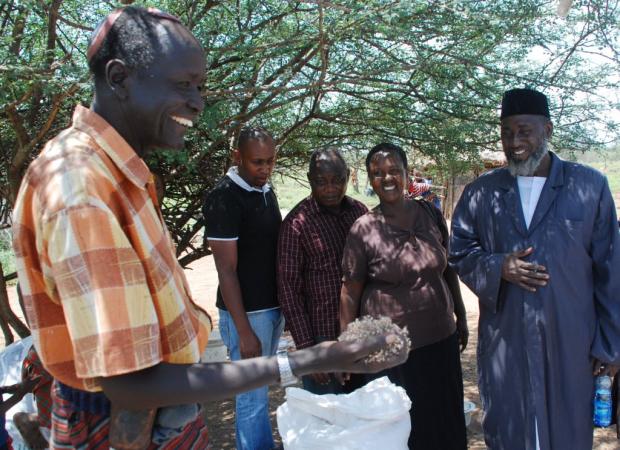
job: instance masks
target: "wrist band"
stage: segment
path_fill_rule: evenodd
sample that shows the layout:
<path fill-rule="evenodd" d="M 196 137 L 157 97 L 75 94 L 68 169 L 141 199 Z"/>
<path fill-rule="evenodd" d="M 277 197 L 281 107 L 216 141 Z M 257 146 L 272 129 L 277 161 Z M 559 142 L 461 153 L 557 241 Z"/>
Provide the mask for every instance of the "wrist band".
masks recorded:
<path fill-rule="evenodd" d="M 277 351 L 276 355 L 278 366 L 280 378 L 280 385 L 284 387 L 292 385 L 298 382 L 297 377 L 293 373 L 290 364 L 287 350 Z"/>

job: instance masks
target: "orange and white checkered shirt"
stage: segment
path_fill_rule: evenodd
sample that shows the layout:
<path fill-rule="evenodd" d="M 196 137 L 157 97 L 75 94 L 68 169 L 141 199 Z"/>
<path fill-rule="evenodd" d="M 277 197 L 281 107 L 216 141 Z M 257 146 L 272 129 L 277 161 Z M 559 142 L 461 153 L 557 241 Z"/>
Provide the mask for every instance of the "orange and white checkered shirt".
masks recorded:
<path fill-rule="evenodd" d="M 161 363 L 196 363 L 206 346 L 211 326 L 210 317 L 192 301 L 184 273 L 176 258 L 174 245 L 158 208 L 152 175 L 143 161 L 120 135 L 100 116 L 84 107 L 76 106 L 72 126 L 47 143 L 41 154 L 29 167 L 18 195 L 13 217 L 14 247 L 20 285 L 36 349 L 47 370 L 60 381 L 75 388 L 91 391 L 101 390 L 98 378 L 134 372 Z"/>

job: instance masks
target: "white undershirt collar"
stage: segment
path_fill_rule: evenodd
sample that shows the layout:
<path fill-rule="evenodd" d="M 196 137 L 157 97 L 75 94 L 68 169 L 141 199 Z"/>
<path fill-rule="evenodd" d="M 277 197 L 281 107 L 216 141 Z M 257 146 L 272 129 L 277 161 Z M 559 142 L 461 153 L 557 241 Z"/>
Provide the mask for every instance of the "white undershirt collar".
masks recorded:
<path fill-rule="evenodd" d="M 529 229 L 536 207 L 546 180 L 546 177 L 531 177 L 517 176 L 517 182 L 518 182 L 520 198 L 526 226 Z"/>
<path fill-rule="evenodd" d="M 247 191 L 251 192 L 256 191 L 254 192 L 259 192 L 265 194 L 270 191 L 271 188 L 269 184 L 267 183 L 260 188 L 258 188 L 251 186 L 239 175 L 237 166 L 231 166 L 226 174 L 232 181 L 240 187 Z"/>

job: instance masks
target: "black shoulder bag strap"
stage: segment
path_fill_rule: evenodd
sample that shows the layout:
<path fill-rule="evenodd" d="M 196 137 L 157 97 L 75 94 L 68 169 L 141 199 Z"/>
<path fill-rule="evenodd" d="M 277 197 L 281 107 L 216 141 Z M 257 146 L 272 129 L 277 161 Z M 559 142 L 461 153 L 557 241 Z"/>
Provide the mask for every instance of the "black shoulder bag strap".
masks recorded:
<path fill-rule="evenodd" d="M 443 238 L 447 247 L 447 245 L 449 238 L 449 234 L 446 223 L 440 210 L 436 208 L 433 204 L 426 200 L 420 197 L 416 197 L 415 200 L 433 219 L 437 226 Z"/>

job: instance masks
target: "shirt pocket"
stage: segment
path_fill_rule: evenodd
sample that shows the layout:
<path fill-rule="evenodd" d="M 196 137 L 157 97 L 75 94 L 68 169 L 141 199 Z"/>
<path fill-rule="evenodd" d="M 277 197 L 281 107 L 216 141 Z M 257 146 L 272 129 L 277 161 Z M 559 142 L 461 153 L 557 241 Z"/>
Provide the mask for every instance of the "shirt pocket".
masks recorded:
<path fill-rule="evenodd" d="M 577 242 L 583 242 L 584 232 L 584 221 L 565 218 L 560 218 L 555 219 L 556 226 L 564 230 L 565 234 Z"/>
<path fill-rule="evenodd" d="M 586 231 L 586 225 L 584 221 L 580 220 L 575 220 L 562 217 L 557 217 L 552 220 L 547 232 L 547 238 L 550 243 L 561 243 L 561 245 L 553 245 L 553 248 L 558 252 L 555 256 L 565 258 L 572 258 L 579 254 L 583 257 L 587 257 L 588 251 L 590 244 Z"/>
<path fill-rule="evenodd" d="M 307 248 L 307 252 L 309 256 L 308 266 L 310 270 L 315 271 L 333 270 L 333 267 L 340 268 L 341 264 L 341 258 L 336 258 L 335 250 L 326 244 L 324 239 L 317 234 L 314 233 L 309 236 Z"/>

